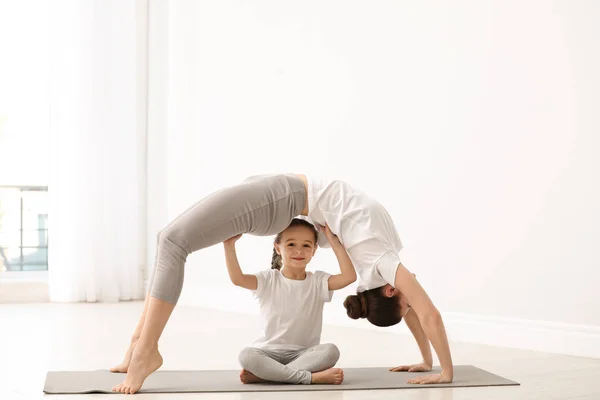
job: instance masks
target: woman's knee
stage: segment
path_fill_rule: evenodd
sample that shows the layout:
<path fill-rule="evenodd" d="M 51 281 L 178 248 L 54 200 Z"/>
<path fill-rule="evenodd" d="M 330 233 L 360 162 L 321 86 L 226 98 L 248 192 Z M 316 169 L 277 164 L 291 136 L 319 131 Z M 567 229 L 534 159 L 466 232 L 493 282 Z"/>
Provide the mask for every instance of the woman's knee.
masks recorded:
<path fill-rule="evenodd" d="M 173 227 L 168 227 L 159 232 L 157 236 L 157 242 L 158 250 L 163 252 L 176 253 L 172 255 L 174 255 L 185 258 L 190 254 L 189 244 L 184 240 L 182 235 Z"/>

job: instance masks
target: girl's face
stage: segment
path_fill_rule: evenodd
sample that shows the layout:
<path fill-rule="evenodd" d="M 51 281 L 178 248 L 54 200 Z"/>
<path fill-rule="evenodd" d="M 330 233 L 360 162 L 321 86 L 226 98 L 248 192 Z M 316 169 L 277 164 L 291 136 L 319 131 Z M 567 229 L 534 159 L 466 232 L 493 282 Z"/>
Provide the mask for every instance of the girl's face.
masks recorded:
<path fill-rule="evenodd" d="M 298 268 L 305 269 L 307 265 L 315 254 L 316 246 L 314 239 L 314 233 L 309 228 L 301 226 L 295 226 L 289 228 L 284 231 L 281 237 L 280 243 L 275 243 L 275 248 L 278 254 L 281 255 L 284 267 L 289 268 Z"/>

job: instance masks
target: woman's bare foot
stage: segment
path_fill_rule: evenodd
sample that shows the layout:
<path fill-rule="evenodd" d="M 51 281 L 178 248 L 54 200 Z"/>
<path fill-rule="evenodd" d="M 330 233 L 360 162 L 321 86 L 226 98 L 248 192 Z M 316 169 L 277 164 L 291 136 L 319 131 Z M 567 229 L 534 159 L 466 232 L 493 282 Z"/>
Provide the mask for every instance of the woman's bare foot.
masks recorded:
<path fill-rule="evenodd" d="M 131 358 L 131 362 L 124 382 L 112 388 L 113 391 L 129 394 L 133 394 L 139 391 L 147 377 L 161 366 L 163 362 L 162 356 L 160 354 L 157 347 L 149 351 L 145 351 L 137 346 Z"/>
<path fill-rule="evenodd" d="M 134 350 L 137 343 L 137 339 L 132 339 L 132 340 L 128 349 L 125 356 L 124 361 L 120 364 L 114 367 L 110 368 L 110 372 L 117 373 L 124 373 L 128 372 L 128 368 L 130 364 L 132 355 Z"/>
<path fill-rule="evenodd" d="M 246 384 L 257 383 L 266 382 L 265 380 L 256 376 L 250 372 L 244 369 L 240 372 L 240 379 L 242 383 Z"/>
<path fill-rule="evenodd" d="M 344 378 L 343 370 L 339 368 L 331 368 L 326 370 L 318 372 L 313 372 L 312 377 L 311 384 L 334 384 L 338 385 L 342 383 Z"/>

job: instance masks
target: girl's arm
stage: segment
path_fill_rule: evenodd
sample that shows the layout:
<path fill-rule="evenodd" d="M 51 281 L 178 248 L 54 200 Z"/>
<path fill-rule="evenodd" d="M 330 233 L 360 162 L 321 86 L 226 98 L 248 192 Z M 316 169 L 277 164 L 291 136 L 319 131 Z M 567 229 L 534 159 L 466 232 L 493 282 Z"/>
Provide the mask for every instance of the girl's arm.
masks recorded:
<path fill-rule="evenodd" d="M 421 286 L 413 274 L 408 271 L 401 263 L 396 270 L 395 283 L 395 287 L 405 295 L 417 316 L 419 324 L 428 340 L 430 341 L 439 359 L 442 370 L 440 374 L 421 376 L 415 379 L 409 381 L 409 383 L 419 383 L 423 384 L 432 383 L 449 383 L 453 381 L 453 365 L 449 346 L 442 317 L 423 288 Z M 413 328 L 417 325 L 415 321 Z M 421 343 L 419 345 L 421 349 Z"/>
<path fill-rule="evenodd" d="M 233 284 L 250 290 L 256 290 L 258 282 L 256 276 L 252 274 L 243 274 L 236 255 L 235 243 L 242 235 L 240 234 L 229 239 L 223 242 L 225 251 L 226 263 L 230 279 Z"/>
<path fill-rule="evenodd" d="M 339 274 L 330 276 L 328 280 L 328 288 L 332 291 L 341 289 L 356 281 L 357 278 L 355 269 L 345 249 L 337 237 L 337 236 L 332 233 L 327 224 L 323 229 L 331 247 L 335 254 L 339 264 L 341 273 Z"/>

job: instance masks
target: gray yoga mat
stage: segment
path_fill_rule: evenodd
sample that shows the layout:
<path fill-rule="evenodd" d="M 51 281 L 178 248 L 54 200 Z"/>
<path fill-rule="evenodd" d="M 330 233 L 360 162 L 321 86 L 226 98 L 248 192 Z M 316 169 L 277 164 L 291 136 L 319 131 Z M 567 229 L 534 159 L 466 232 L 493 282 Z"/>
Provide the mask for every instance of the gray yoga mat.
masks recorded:
<path fill-rule="evenodd" d="M 297 391 L 398 389 L 445 387 L 504 386 L 518 385 L 520 384 L 472 366 L 455 366 L 455 378 L 452 384 L 417 385 L 407 384 L 406 380 L 425 373 L 389 372 L 387 368 L 344 368 L 344 382 L 340 385 L 303 385 L 281 384 L 241 384 L 239 377 L 240 370 L 165 371 L 158 371 L 148 377 L 139 393 L 222 392 Z M 103 369 L 95 371 L 48 371 L 44 390 L 45 394 L 99 393 L 112 393 L 111 388 L 125 380 L 125 374 L 116 374 Z M 440 370 L 434 368 L 433 373 Z"/>

